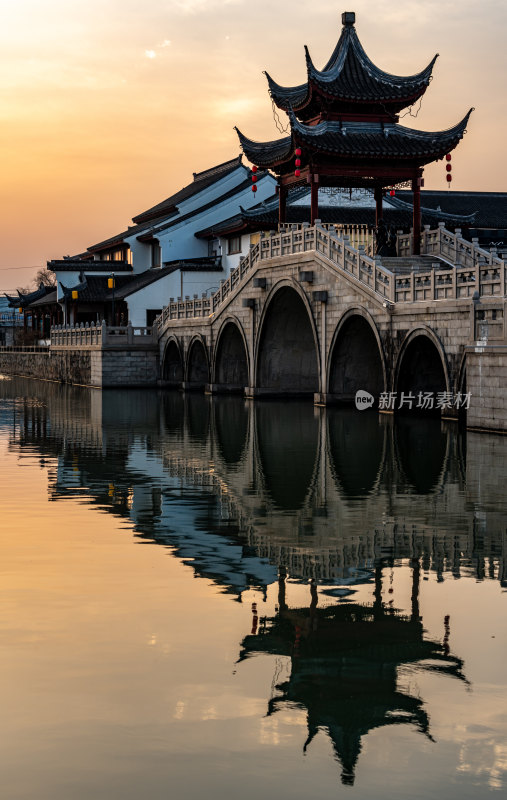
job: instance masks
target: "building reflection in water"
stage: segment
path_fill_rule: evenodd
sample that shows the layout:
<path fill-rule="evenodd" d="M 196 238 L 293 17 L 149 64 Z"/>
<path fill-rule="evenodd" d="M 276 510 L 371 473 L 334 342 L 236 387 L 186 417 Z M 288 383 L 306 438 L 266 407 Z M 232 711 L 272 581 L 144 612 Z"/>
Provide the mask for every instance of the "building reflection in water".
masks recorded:
<path fill-rule="evenodd" d="M 268 586 L 278 581 L 279 601 L 274 617 L 260 617 L 255 606 L 252 631 L 240 644 L 240 661 L 266 653 L 290 659 L 290 677 L 276 686 L 275 694 L 266 702 L 269 716 L 290 703 L 306 711 L 308 730 L 306 749 L 319 730 L 326 730 L 341 766 L 343 783 L 352 783 L 363 737 L 375 728 L 396 724 L 410 725 L 431 738 L 431 727 L 423 699 L 399 687 L 398 669 L 409 664 L 466 682 L 463 661 L 449 650 L 450 623 L 443 609 L 441 641 L 425 636 L 419 605 L 420 576 L 434 571 L 438 579 L 467 577 L 496 580 L 506 587 L 507 438 L 494 438 L 495 461 L 490 460 L 491 438 L 468 432 L 467 440 L 454 426 L 434 420 L 384 417 L 365 412 L 313 408 L 310 404 L 269 402 L 250 404 L 240 399 L 150 392 L 90 391 L 15 379 L 0 382 L 1 426 L 10 431 L 10 447 L 20 454 L 37 452 L 43 464 L 51 463 L 49 497 L 54 501 L 76 496 L 133 521 L 136 536 L 168 547 L 200 576 L 211 580 L 239 601 L 247 588 L 266 592 Z M 408 565 L 412 572 L 411 606 L 405 611 L 385 602 L 382 581 L 385 569 Z M 286 594 L 287 577 L 293 582 L 310 582 L 307 607 L 290 606 Z M 371 598 L 360 601 L 356 590 L 360 581 L 371 585 Z"/>
<path fill-rule="evenodd" d="M 9 405 L 3 404 L 2 424 L 12 430 L 11 447 L 20 450 L 36 447 L 41 457 L 58 460 L 49 488 L 53 501 L 83 493 L 91 501 L 133 520 L 138 535 L 184 550 L 192 529 L 192 548 L 205 553 L 211 540 L 226 559 L 230 548 L 238 548 L 263 562 L 267 570 L 265 582 L 272 583 L 281 567 L 293 578 L 333 582 L 346 581 L 355 571 L 402 559 L 420 558 L 423 569 L 446 574 L 496 578 L 505 586 L 507 439 L 495 438 L 495 465 L 489 460 L 489 438 L 468 432 L 466 452 L 463 437 L 454 427 L 433 420 L 384 417 L 362 412 L 316 409 L 305 403 L 246 403 L 237 398 L 212 398 L 193 394 L 108 391 L 101 393 L 15 379 L 0 382 L 2 396 L 12 398 Z M 215 580 L 234 592 L 250 584 L 243 579 L 231 581 L 230 565 Z M 175 498 L 188 508 L 184 531 L 176 514 Z M 244 569 L 238 561 L 234 566 L 240 576 Z"/>

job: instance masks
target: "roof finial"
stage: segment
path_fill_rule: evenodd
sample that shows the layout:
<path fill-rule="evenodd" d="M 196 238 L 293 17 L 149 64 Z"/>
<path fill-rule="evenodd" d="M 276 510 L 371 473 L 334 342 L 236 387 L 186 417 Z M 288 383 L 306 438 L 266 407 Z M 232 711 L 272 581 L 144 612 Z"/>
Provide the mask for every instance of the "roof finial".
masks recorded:
<path fill-rule="evenodd" d="M 348 27 L 354 26 L 355 22 L 355 12 L 343 12 L 342 15 L 342 22 L 343 26 Z"/>

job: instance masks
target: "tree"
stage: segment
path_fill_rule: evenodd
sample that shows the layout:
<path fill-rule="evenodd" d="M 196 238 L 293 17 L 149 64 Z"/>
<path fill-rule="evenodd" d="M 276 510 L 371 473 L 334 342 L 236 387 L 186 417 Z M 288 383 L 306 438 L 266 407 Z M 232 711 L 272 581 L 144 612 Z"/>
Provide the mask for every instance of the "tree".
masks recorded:
<path fill-rule="evenodd" d="M 46 287 L 56 287 L 56 277 L 55 273 L 43 267 L 40 267 L 37 272 L 33 280 L 37 287 L 42 283 Z"/>

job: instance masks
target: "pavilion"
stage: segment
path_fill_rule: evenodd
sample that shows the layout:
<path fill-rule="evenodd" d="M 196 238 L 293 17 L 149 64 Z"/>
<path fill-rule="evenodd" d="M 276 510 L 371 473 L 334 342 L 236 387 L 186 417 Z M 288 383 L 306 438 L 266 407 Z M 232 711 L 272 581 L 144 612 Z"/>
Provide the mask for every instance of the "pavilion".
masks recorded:
<path fill-rule="evenodd" d="M 382 215 L 382 197 L 386 188 L 405 187 L 413 191 L 413 230 L 414 254 L 419 254 L 421 225 L 420 191 L 423 184 L 424 165 L 447 157 L 463 137 L 472 110 L 454 127 L 440 132 L 425 132 L 398 125 L 400 112 L 416 103 L 424 94 L 429 84 L 437 55 L 424 70 L 417 74 L 406 77 L 391 75 L 378 68 L 366 55 L 355 30 L 355 13 L 346 11 L 342 16 L 343 29 L 338 42 L 324 69 L 320 71 L 315 67 L 306 46 L 307 83 L 290 87 L 279 86 L 266 72 L 270 95 L 274 104 L 289 115 L 290 134 L 282 139 L 260 143 L 250 140 L 236 128 L 242 149 L 249 160 L 260 169 L 270 169 L 278 178 L 279 223 L 286 222 L 287 193 L 293 188 L 309 184 L 311 191 L 311 225 L 319 218 L 318 187 L 366 188 L 374 191 L 377 225 Z"/>
<path fill-rule="evenodd" d="M 56 287 L 46 285 L 41 282 L 36 290 L 29 292 L 17 290 L 17 295 L 4 294 L 11 309 L 19 309 L 19 314 L 23 314 L 23 323 L 24 333 L 31 331 L 32 335 L 41 338 L 49 338 L 51 326 L 63 321 L 61 309 L 56 303 Z"/>

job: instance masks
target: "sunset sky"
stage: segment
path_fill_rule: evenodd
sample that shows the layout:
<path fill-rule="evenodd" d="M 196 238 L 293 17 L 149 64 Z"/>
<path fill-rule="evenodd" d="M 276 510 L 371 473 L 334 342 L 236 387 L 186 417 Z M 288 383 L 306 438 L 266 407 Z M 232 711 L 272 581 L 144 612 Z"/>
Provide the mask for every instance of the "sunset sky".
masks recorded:
<path fill-rule="evenodd" d="M 400 4 L 391 0 L 356 0 L 347 6 L 330 0 L 290 2 L 283 0 L 144 0 L 0 0 L 0 102 L 1 214 L 0 291 L 26 284 L 45 260 L 77 252 L 126 228 L 133 216 L 163 199 L 191 180 L 193 173 L 235 156 L 239 151 L 234 124 L 252 138 L 264 140 L 280 137 L 275 125 L 263 69 L 284 85 L 305 81 L 304 43 L 308 45 L 315 65 L 322 68 L 340 35 L 342 10 L 355 10 L 357 32 L 369 56 L 384 70 L 407 76 L 424 68 L 436 52 L 441 53 L 417 119 L 406 117 L 402 124 L 426 130 L 446 129 L 460 120 L 471 106 L 476 107 L 465 138 L 453 156 L 453 190 L 507 191 L 507 163 L 503 154 L 507 116 L 505 96 L 507 8 L 506 0 L 405 0 Z M 445 172 L 441 162 L 425 171 L 426 188 L 445 189 Z"/>

